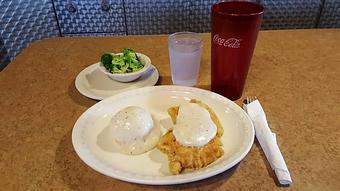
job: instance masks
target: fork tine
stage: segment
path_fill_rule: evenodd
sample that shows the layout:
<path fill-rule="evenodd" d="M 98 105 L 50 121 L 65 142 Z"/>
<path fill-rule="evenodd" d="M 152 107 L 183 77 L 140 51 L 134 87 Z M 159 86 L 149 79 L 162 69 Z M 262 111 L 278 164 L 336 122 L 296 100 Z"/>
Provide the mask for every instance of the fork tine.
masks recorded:
<path fill-rule="evenodd" d="M 245 100 L 243 101 L 247 104 L 248 104 L 258 99 L 256 96 L 247 96 Z"/>
<path fill-rule="evenodd" d="M 249 104 L 254 101 L 259 99 L 255 96 L 247 96 L 243 101 L 244 104 Z"/>

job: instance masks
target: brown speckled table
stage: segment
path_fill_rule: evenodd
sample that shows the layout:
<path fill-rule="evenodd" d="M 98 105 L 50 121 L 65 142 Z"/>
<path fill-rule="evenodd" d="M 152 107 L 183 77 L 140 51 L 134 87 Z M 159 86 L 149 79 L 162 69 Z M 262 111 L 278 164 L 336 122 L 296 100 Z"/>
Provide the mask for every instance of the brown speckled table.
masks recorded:
<path fill-rule="evenodd" d="M 74 38 L 56 38 L 36 42 L 26 49 L 0 73 L 0 190 L 169 190 L 336 190 L 340 190 L 340 75 L 340 29 L 317 30 L 307 30 L 265 31 L 260 32 L 245 89 L 244 95 L 257 95 L 265 109 L 272 130 L 276 133 L 279 144 L 293 178 L 293 184 L 289 187 L 279 187 L 261 149 L 256 141 L 247 157 L 234 168 L 221 174 L 202 181 L 177 186 L 152 186 L 133 184 L 113 179 L 100 174 L 85 165 L 78 157 L 73 149 L 71 141 L 71 131 L 76 120 L 84 111 L 97 102 L 80 95 L 74 87 L 75 76 L 87 66 L 96 62 L 102 53 L 109 50 L 117 52 L 124 47 L 131 47 L 150 56 L 160 73 L 159 84 L 170 84 L 171 80 L 167 49 L 167 36 L 90 37 Z M 210 89 L 210 34 L 204 34 L 204 46 L 199 87 Z"/>

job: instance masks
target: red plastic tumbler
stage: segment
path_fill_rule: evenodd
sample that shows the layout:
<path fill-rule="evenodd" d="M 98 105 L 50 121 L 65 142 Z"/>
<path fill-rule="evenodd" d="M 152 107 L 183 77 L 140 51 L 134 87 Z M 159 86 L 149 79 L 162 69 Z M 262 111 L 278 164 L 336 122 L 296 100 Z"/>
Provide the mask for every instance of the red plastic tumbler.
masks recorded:
<path fill-rule="evenodd" d="M 242 93 L 251 61 L 257 37 L 261 24 L 263 12 L 263 8 L 260 4 L 242 1 L 231 1 L 227 2 L 221 2 L 217 3 L 212 6 L 211 27 L 212 27 L 211 34 L 211 90 L 233 100 L 239 99 L 242 95 Z"/>

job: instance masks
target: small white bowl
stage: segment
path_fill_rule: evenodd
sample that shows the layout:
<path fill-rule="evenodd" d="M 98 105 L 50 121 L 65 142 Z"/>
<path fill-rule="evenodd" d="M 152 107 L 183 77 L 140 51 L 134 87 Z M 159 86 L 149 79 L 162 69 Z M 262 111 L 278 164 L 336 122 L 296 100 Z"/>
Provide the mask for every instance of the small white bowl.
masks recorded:
<path fill-rule="evenodd" d="M 101 62 L 98 63 L 99 65 L 100 70 L 114 80 L 121 82 L 130 82 L 137 79 L 138 78 L 146 72 L 151 66 L 151 61 L 149 57 L 145 55 L 140 53 L 136 53 L 139 59 L 144 65 L 144 67 L 140 70 L 135 72 L 127 73 L 119 74 L 121 73 L 112 73 L 107 70 L 101 63 Z M 123 53 L 118 53 L 115 55 L 123 55 Z"/>

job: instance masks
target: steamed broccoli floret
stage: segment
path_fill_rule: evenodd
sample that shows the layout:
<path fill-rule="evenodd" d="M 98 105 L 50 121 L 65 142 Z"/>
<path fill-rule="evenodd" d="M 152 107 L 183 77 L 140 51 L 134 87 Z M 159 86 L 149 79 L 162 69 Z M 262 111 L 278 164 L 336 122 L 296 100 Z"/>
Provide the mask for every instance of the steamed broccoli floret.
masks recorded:
<path fill-rule="evenodd" d="M 143 67 L 143 65 L 141 64 L 142 63 L 136 60 L 130 60 L 129 65 L 132 69 L 137 69 Z"/>
<path fill-rule="evenodd" d="M 130 59 L 137 60 L 138 60 L 138 58 L 136 54 L 132 49 L 124 48 L 123 51 L 124 58 L 126 58 L 126 60 L 132 60 Z"/>
<path fill-rule="evenodd" d="M 101 62 L 104 66 L 105 67 L 109 66 L 109 64 L 110 66 L 113 59 L 113 55 L 110 53 L 104 53 L 101 57 Z"/>
<path fill-rule="evenodd" d="M 140 61 L 136 53 L 131 49 L 127 48 L 123 49 L 123 55 L 116 55 L 112 53 L 106 53 L 102 55 L 101 60 L 102 65 L 110 72 L 113 73 L 128 73 L 137 71 L 143 68 L 144 64 Z"/>
<path fill-rule="evenodd" d="M 113 57 L 112 62 L 113 65 L 125 65 L 125 63 L 123 58 L 124 57 L 120 56 L 117 55 Z"/>

